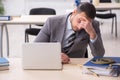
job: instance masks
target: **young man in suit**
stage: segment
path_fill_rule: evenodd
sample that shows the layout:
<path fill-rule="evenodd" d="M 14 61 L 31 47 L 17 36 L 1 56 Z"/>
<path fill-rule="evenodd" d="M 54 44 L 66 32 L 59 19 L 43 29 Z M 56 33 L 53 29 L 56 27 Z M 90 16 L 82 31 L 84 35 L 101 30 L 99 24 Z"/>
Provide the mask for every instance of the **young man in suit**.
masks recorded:
<path fill-rule="evenodd" d="M 67 15 L 56 16 L 54 17 L 48 18 L 42 29 L 37 36 L 35 40 L 35 42 L 60 42 L 62 47 L 61 48 L 62 50 L 61 55 L 62 61 L 63 63 L 67 63 L 71 60 L 68 58 L 81 58 L 85 57 L 86 50 L 89 43 L 90 49 L 91 47 L 91 52 L 93 56 L 103 56 L 105 52 L 102 41 L 101 36 L 100 30 L 99 27 L 99 22 L 98 22 L 94 20 L 96 13 L 95 7 L 90 3 L 85 2 L 85 3 L 80 4 L 73 12 Z M 74 37 L 70 45 L 68 45 L 70 41 L 68 40 L 71 38 L 69 38 L 73 33 L 74 35 Z"/>

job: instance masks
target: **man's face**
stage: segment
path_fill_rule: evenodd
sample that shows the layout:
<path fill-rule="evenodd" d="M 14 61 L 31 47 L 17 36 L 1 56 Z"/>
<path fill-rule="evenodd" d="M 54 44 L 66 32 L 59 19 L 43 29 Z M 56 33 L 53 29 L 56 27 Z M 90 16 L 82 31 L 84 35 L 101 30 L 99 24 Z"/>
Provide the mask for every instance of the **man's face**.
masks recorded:
<path fill-rule="evenodd" d="M 76 11 L 74 11 L 71 16 L 70 21 L 71 21 L 72 27 L 74 31 L 78 31 L 82 29 L 82 26 L 80 29 L 80 25 L 81 26 L 83 22 L 87 21 L 91 22 L 93 20 L 91 18 L 87 17 L 87 14 L 86 16 L 85 12 L 76 13 L 78 12 Z"/>

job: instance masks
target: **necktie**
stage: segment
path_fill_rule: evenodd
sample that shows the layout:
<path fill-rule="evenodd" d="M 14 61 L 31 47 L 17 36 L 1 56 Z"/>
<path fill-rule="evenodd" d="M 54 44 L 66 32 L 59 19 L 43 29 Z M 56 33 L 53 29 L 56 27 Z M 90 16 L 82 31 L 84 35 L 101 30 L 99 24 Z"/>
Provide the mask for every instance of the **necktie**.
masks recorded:
<path fill-rule="evenodd" d="M 73 44 L 74 42 L 75 36 L 75 32 L 71 33 L 71 34 L 68 38 L 67 40 L 67 44 L 63 49 L 65 53 L 67 53 Z"/>

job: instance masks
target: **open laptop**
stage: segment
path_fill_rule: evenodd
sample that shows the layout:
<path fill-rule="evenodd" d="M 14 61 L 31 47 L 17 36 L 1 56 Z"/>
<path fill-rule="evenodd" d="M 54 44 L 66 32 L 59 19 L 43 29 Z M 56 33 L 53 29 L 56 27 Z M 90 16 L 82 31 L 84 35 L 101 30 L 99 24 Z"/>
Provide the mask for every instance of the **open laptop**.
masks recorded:
<path fill-rule="evenodd" d="M 62 69 L 61 56 L 61 47 L 60 43 L 24 43 L 22 46 L 23 55 L 22 60 L 23 69 L 44 69 L 42 70 L 49 69 Z"/>

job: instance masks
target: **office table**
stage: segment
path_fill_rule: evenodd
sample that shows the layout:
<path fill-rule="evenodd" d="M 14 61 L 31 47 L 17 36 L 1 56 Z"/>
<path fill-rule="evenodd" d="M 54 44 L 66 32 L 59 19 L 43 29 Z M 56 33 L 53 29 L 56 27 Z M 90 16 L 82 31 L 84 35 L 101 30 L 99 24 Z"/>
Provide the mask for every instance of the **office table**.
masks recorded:
<path fill-rule="evenodd" d="M 120 3 L 100 3 L 94 7 L 98 10 L 111 10 L 120 9 Z"/>
<path fill-rule="evenodd" d="M 8 34 L 7 25 L 14 24 L 12 25 L 18 24 L 16 25 L 20 24 L 18 25 L 29 24 L 39 24 L 43 25 L 49 16 L 50 17 L 54 15 L 23 15 L 21 16 L 16 16 L 12 17 L 12 20 L 8 21 L 0 21 L 0 57 L 3 57 L 3 52 L 2 45 L 3 47 L 2 43 L 3 45 L 3 39 L 2 41 L 3 35 L 3 28 L 5 27 L 7 39 L 7 54 L 9 57 L 9 38 Z"/>
<path fill-rule="evenodd" d="M 120 8 L 120 3 L 100 3 L 97 5 L 95 5 L 96 10 L 119 10 Z M 72 9 L 68 9 L 67 8 L 66 13 L 72 12 L 74 10 Z"/>
<path fill-rule="evenodd" d="M 90 59 L 85 58 L 87 59 L 83 58 L 71 58 L 71 63 L 69 64 L 64 64 L 63 66 L 63 70 L 26 70 L 22 69 L 22 65 L 21 58 L 10 58 L 9 61 L 10 63 L 9 70 L 4 71 L 0 71 L 0 80 L 120 80 L 120 76 L 118 77 L 111 77 L 103 76 L 97 77 L 93 75 L 83 74 L 82 71 L 82 67 L 81 67 L 76 64 L 83 64 L 88 60 Z"/>

